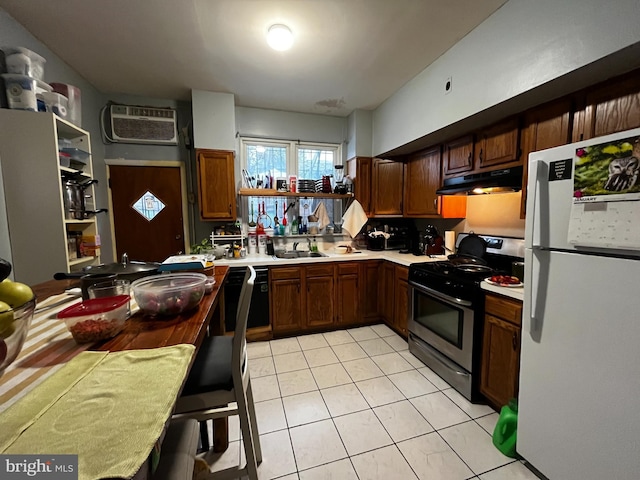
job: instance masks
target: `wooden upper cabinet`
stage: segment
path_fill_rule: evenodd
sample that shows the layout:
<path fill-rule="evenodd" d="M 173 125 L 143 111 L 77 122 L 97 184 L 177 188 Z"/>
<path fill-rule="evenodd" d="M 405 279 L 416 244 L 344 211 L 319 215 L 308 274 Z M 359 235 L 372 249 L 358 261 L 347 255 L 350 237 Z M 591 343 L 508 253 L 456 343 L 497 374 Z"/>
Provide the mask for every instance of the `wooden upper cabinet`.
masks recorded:
<path fill-rule="evenodd" d="M 373 163 L 372 202 L 374 215 L 402 215 L 404 164 L 400 162 L 389 160 L 374 158 Z"/>
<path fill-rule="evenodd" d="M 355 162 L 356 167 L 355 170 L 354 192 L 355 198 L 361 205 L 367 215 L 372 215 L 371 189 L 372 185 L 372 158 L 368 157 L 357 157 L 353 159 L 348 162 Z M 350 164 L 349 169 L 350 173 L 353 170 Z"/>
<path fill-rule="evenodd" d="M 473 151 L 474 147 L 472 135 L 468 135 L 444 144 L 442 152 L 443 170 L 444 175 L 451 175 L 473 170 Z"/>
<path fill-rule="evenodd" d="M 438 197 L 435 192 L 440 187 L 441 181 L 441 157 L 440 146 L 413 154 L 409 158 L 406 167 L 406 173 L 404 185 L 404 216 L 412 216 L 439 215 Z"/>
<path fill-rule="evenodd" d="M 573 103 L 570 98 L 565 97 L 530 110 L 525 113 L 523 127 L 521 131 L 521 159 L 524 166 L 523 179 L 523 189 L 521 199 L 521 218 L 525 218 L 525 211 L 527 196 L 526 186 L 528 181 L 528 158 L 530 153 L 536 151 L 563 145 L 571 142 L 571 120 L 573 108 Z"/>
<path fill-rule="evenodd" d="M 572 141 L 579 141 L 630 129 L 640 127 L 640 74 L 637 70 L 626 75 L 608 81 L 586 91 L 585 98 L 585 108 L 576 112 Z"/>
<path fill-rule="evenodd" d="M 236 220 L 236 199 L 234 183 L 234 151 L 226 151 L 198 149 L 196 152 L 198 173 L 198 194 L 201 218 L 205 220 Z"/>
<path fill-rule="evenodd" d="M 483 130 L 477 134 L 474 146 L 474 160 L 475 170 L 480 171 L 486 168 L 509 163 L 518 162 L 518 119 L 515 117 L 506 121 L 495 124 Z"/>

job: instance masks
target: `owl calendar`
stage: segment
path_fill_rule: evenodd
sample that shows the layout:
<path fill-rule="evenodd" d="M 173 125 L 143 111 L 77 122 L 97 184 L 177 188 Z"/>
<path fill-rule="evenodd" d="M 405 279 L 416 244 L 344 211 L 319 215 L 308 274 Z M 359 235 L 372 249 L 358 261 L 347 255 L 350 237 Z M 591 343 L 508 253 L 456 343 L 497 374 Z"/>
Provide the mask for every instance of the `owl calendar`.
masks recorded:
<path fill-rule="evenodd" d="M 568 243 L 609 248 L 640 249 L 640 136 L 636 136 L 576 149 L 573 164 L 573 202 L 570 219 Z"/>

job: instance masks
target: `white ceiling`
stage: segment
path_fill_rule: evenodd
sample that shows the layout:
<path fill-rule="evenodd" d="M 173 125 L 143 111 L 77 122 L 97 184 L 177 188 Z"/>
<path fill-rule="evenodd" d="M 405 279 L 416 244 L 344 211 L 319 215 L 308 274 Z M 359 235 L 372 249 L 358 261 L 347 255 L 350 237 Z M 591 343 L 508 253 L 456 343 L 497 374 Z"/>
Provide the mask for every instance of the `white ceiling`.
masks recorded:
<path fill-rule="evenodd" d="M 505 0 L 126 0 L 0 0 L 0 6 L 51 50 L 99 90 L 105 93 L 119 93 L 188 101 L 192 89 L 234 93 L 236 105 L 272 109 L 344 116 L 356 109 L 374 109 L 501 6 Z M 277 52 L 266 46 L 265 35 L 268 27 L 275 23 L 286 23 L 296 36 L 293 48 L 286 52 Z"/>

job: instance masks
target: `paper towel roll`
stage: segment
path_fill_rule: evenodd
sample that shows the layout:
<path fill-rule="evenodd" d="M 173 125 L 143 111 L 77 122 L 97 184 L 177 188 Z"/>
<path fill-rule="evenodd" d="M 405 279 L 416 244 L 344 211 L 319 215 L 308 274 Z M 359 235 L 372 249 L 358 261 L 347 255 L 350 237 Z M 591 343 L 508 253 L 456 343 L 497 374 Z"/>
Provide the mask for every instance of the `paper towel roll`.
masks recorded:
<path fill-rule="evenodd" d="M 445 231 L 445 254 L 449 255 L 455 253 L 455 231 Z"/>

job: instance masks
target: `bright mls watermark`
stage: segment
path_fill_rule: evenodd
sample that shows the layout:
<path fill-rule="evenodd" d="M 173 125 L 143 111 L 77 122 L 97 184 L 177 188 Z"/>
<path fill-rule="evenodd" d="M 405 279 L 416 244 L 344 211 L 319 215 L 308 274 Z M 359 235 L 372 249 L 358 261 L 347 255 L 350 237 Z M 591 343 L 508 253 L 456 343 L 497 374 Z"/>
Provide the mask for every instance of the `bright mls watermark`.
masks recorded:
<path fill-rule="evenodd" d="M 63 480 L 78 480 L 78 455 L 10 455 L 0 454 L 0 479 L 5 480 L 28 480 L 32 479 Z"/>

